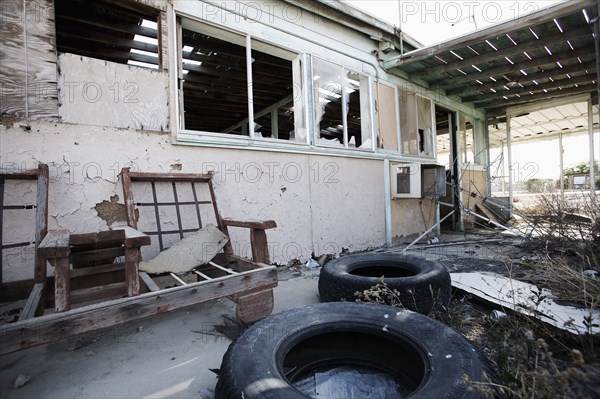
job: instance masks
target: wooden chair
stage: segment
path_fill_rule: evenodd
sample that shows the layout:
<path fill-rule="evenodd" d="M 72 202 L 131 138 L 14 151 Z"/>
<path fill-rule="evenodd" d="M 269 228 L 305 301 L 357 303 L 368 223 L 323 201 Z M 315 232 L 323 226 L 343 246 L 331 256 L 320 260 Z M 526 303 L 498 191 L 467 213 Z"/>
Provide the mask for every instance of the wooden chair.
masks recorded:
<path fill-rule="evenodd" d="M 216 278 L 231 276 L 247 271 L 266 267 L 270 262 L 266 230 L 277 226 L 274 220 L 255 220 L 245 221 L 222 218 L 219 212 L 213 186 L 213 173 L 201 174 L 167 173 L 147 173 L 133 172 L 124 167 L 121 173 L 128 225 L 133 228 L 138 229 L 138 221 L 136 217 L 142 208 L 150 207 L 153 211 L 147 212 L 152 219 L 150 225 L 155 226 L 154 230 L 141 229 L 156 240 L 160 251 L 165 250 L 168 236 L 174 236 L 180 238 L 203 227 L 202 214 L 207 215 L 206 209 L 214 216 L 213 220 L 221 231 L 230 238 L 229 228 L 249 228 L 252 261 L 235 256 L 231 240 L 224 246 L 224 253 L 220 254 L 211 262 L 193 271 L 199 281 L 207 283 Z M 272 282 L 268 281 L 248 289 L 243 289 L 231 296 L 237 303 L 237 316 L 242 322 L 249 323 L 269 315 L 273 308 Z M 133 184 L 148 185 L 152 197 L 142 201 L 134 201 Z M 178 225 L 174 228 L 165 224 L 161 217 L 161 209 L 170 208 Z M 141 273 L 143 281 L 148 282 L 147 288 L 151 290 L 159 289 L 157 283 L 147 273 Z M 172 284 L 183 285 L 188 283 L 171 272 Z M 182 189 L 187 186 L 188 198 L 181 199 Z M 188 215 L 184 215 L 182 209 L 185 205 L 189 209 Z M 166 196 L 166 190 L 172 191 L 172 196 Z M 203 192 L 208 198 L 203 198 L 199 195 Z M 165 199 L 159 200 L 159 192 Z M 185 227 L 183 219 L 188 223 Z"/>
<path fill-rule="evenodd" d="M 135 296 L 140 294 L 140 283 L 138 270 L 139 260 L 139 251 L 141 246 L 150 244 L 150 237 L 126 226 L 122 229 L 80 234 L 71 234 L 66 230 L 50 230 L 39 247 L 40 256 L 45 257 L 54 267 L 54 299 L 56 312 L 64 312 L 70 310 L 72 303 L 83 303 L 105 298 L 119 298 L 125 296 Z M 124 257 L 124 262 L 116 261 L 118 257 Z"/>
<path fill-rule="evenodd" d="M 0 355 L 62 339 L 69 339 L 76 335 L 219 298 L 228 297 L 237 301 L 237 317 L 244 322 L 251 322 L 271 314 L 273 307 L 273 289 L 277 284 L 277 267 L 269 265 L 269 255 L 265 230 L 276 227 L 275 221 L 241 221 L 221 218 L 217 206 L 212 183 L 213 174 L 169 174 L 135 173 L 124 168 L 121 175 L 129 225 L 120 230 L 72 235 L 66 230 L 49 231 L 43 238 L 44 224 L 39 224 L 38 232 L 41 242 L 37 247 L 36 276 L 40 281 L 41 291 L 34 289 L 29 296 L 28 306 L 41 312 L 28 311 L 32 317 L 0 325 Z M 188 277 L 172 274 L 153 276 L 139 271 L 140 252 L 152 241 L 163 251 L 172 241 L 200 228 L 206 221 L 201 215 L 212 214 L 216 225 L 229 236 L 229 228 L 249 228 L 252 251 L 252 260 L 235 256 L 231 243 L 208 264 L 194 270 L 195 282 Z M 137 213 L 143 214 L 142 209 L 150 209 L 155 221 L 145 235 L 135 229 L 138 225 Z M 152 195 L 150 201 L 135 202 L 133 197 L 134 185 L 148 185 Z M 54 285 L 54 290 L 47 290 L 46 301 L 42 300 L 46 277 L 46 258 L 54 265 L 55 273 L 47 284 Z M 177 229 L 161 223 L 161 212 L 172 209 Z M 184 185 L 189 188 L 192 200 L 181 201 L 177 191 Z M 55 311 L 43 313 L 43 304 L 53 300 Z M 160 185 L 172 188 L 172 200 L 158 200 L 169 193 Z M 38 203 L 45 204 L 47 194 L 38 195 Z M 207 198 L 200 198 L 201 187 L 209 192 Z M 125 256 L 125 262 L 113 262 L 115 257 Z M 27 178 L 37 178 L 39 172 L 30 172 Z M 40 178 L 38 185 L 47 187 L 47 176 L 45 181 Z M 38 205 L 38 212 L 46 213 L 46 206 Z M 184 207 L 193 210 L 186 214 Z"/>
<path fill-rule="evenodd" d="M 46 164 L 40 163 L 37 169 L 11 173 L 7 172 L 0 174 L 0 241 L 1 245 L 0 262 L 0 283 L 3 302 L 13 300 L 26 296 L 27 300 L 19 316 L 19 320 L 28 319 L 43 312 L 44 303 L 43 302 L 47 279 L 46 261 L 38 255 L 37 249 L 47 233 L 49 168 Z M 7 283 L 3 282 L 3 267 L 4 251 L 8 249 L 27 247 L 33 243 L 36 249 L 33 268 L 34 267 L 33 280 Z M 33 236 L 33 241 L 19 242 L 6 242 L 6 235 L 3 235 L 3 228 L 4 212 L 8 210 L 17 211 L 35 209 L 35 226 L 32 226 Z M 5 180 L 28 181 L 37 180 L 36 204 L 5 204 Z"/>

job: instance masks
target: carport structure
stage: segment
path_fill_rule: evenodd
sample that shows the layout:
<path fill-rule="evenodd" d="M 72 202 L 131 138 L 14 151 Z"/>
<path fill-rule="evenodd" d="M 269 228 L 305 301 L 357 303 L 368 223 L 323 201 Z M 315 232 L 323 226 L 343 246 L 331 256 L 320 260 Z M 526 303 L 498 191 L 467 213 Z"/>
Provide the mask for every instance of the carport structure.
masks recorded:
<path fill-rule="evenodd" d="M 524 135 L 511 133 L 511 119 L 515 120 L 515 128 L 533 129 L 533 136 L 559 136 L 559 132 L 552 128 L 544 129 L 539 127 L 540 121 L 534 121 L 531 126 L 524 126 L 515 119 L 544 109 L 562 107 L 569 104 L 584 103 L 584 114 L 572 116 L 579 122 L 559 129 L 564 133 L 586 129 L 589 134 L 589 150 L 590 164 L 594 165 L 594 125 L 599 126 L 593 117 L 594 107 L 598 102 L 600 68 L 599 31 L 599 5 L 597 0 L 578 0 L 564 2 L 525 16 L 439 44 L 394 55 L 383 60 L 382 65 L 388 72 L 418 81 L 427 88 L 437 90 L 443 95 L 451 96 L 485 111 L 487 120 L 481 140 L 485 142 L 486 152 L 490 147 L 499 146 L 503 140 L 508 147 L 509 181 L 509 198 L 512 205 L 513 185 L 511 145 L 514 138 L 525 139 Z M 595 169 L 590 167 L 591 193 L 595 198 Z M 460 165 L 454 165 L 454 171 L 460 170 L 461 156 L 452 155 L 452 159 Z M 450 116 L 452 131 L 456 134 L 458 120 Z M 460 176 L 453 176 L 453 187 L 460 187 Z M 588 120 L 581 126 L 582 116 Z M 563 121 L 547 120 L 555 124 Z M 554 110 L 551 114 L 562 115 Z"/>

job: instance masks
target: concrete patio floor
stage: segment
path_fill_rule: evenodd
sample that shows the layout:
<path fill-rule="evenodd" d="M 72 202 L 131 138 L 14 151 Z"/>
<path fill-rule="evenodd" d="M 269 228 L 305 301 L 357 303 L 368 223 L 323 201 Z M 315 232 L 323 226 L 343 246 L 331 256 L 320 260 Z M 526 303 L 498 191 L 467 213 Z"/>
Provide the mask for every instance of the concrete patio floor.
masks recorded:
<path fill-rule="evenodd" d="M 141 320 L 86 334 L 68 342 L 62 341 L 32 348 L 0 357 L 0 390 L 3 398 L 183 398 L 209 399 L 217 381 L 216 375 L 208 369 L 218 369 L 231 340 L 215 330 L 215 326 L 224 324 L 223 314 L 235 319 L 235 305 L 227 299 L 221 299 Z M 452 272 L 487 271 L 506 273 L 506 260 L 524 255 L 521 251 L 516 251 L 511 238 L 492 234 L 480 235 L 444 234 L 439 245 L 419 244 L 406 253 L 441 262 Z M 318 303 L 318 270 L 303 268 L 280 269 L 279 284 L 275 291 L 275 313 L 301 306 Z M 18 390 L 14 386 L 15 380 L 22 374 L 32 378 Z M 399 253 L 403 246 L 376 250 Z"/>
<path fill-rule="evenodd" d="M 220 299 L 130 323 L 123 324 L 104 331 L 89 333 L 70 342 L 62 341 L 32 348 L 0 357 L 0 390 L 3 398 L 178 398 L 208 398 L 217 381 L 216 375 L 208 369 L 219 369 L 222 358 L 231 341 L 223 335 L 215 331 L 214 326 L 224 324 L 223 314 L 235 318 L 235 305 L 227 299 Z M 275 291 L 275 304 L 274 313 L 293 308 L 318 302 L 317 278 L 310 270 L 306 270 L 303 276 L 282 275 Z M 29 382 L 17 390 L 13 385 L 20 374 L 30 376 Z"/>

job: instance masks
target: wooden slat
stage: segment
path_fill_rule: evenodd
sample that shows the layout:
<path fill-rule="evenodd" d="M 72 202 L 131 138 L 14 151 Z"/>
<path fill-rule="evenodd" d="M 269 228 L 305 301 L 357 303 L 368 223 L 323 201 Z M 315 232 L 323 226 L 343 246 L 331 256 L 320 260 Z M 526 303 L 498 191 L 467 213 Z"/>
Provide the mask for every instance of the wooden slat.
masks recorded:
<path fill-rule="evenodd" d="M 68 256 L 70 252 L 69 239 L 69 234 L 68 230 L 50 230 L 44 238 L 38 248 L 39 254 L 47 258 L 56 258 L 61 257 Z"/>
<path fill-rule="evenodd" d="M 123 190 L 125 207 L 126 207 L 127 223 L 131 228 L 137 229 L 137 223 L 133 193 L 132 189 L 132 185 L 129 168 L 122 168 L 121 173 L 121 178 Z"/>
<path fill-rule="evenodd" d="M 169 273 L 173 279 L 174 279 L 180 284 L 184 286 L 186 286 L 189 284 L 187 283 L 174 273 Z"/>
<path fill-rule="evenodd" d="M 55 312 L 61 312 L 68 311 L 70 308 L 70 295 L 71 291 L 70 284 L 70 266 L 68 257 L 55 258 L 55 265 L 54 263 L 55 273 L 55 285 L 54 289 L 55 297 Z"/>
<path fill-rule="evenodd" d="M 117 247 L 115 248 L 108 248 L 89 250 L 88 251 L 74 252 L 71 253 L 71 260 L 73 264 L 89 263 L 97 261 L 110 260 L 109 262 L 103 262 L 98 264 L 112 263 L 116 257 L 124 256 L 125 252 L 125 247 Z M 96 266 L 95 264 L 89 267 Z"/>
<path fill-rule="evenodd" d="M 275 266 L 234 275 L 163 290 L 156 292 L 145 293 L 135 297 L 130 297 L 108 301 L 75 309 L 64 313 L 49 314 L 32 319 L 0 326 L 0 354 L 10 353 L 22 349 L 70 337 L 90 331 L 113 326 L 128 321 L 141 319 L 153 315 L 246 291 L 262 287 L 266 289 L 275 287 L 277 283 L 277 274 Z"/>
<path fill-rule="evenodd" d="M 153 280 L 146 272 L 142 271 L 140 273 L 139 271 L 140 278 L 144 284 L 145 284 L 149 291 L 155 292 L 160 290 L 159 286 Z"/>
<path fill-rule="evenodd" d="M 71 279 L 74 279 L 88 276 L 92 276 L 105 273 L 110 273 L 116 271 L 124 270 L 126 264 L 122 263 L 114 263 L 108 264 L 95 266 L 84 268 L 72 270 L 70 271 L 70 275 Z"/>
<path fill-rule="evenodd" d="M 251 220 L 243 221 L 226 218 L 222 220 L 224 224 L 230 227 L 237 227 L 255 229 L 269 229 L 276 228 L 277 226 L 276 222 L 272 220 L 263 220 L 265 221 L 257 220 Z"/>
<path fill-rule="evenodd" d="M 121 227 L 125 232 L 126 237 L 125 242 L 125 247 L 138 247 L 152 244 L 151 243 L 151 239 L 148 235 L 129 226 Z"/>
<path fill-rule="evenodd" d="M 126 291 L 125 282 L 119 282 L 106 285 L 77 290 L 73 290 L 71 293 L 71 304 L 81 303 L 98 300 L 100 299 L 126 295 Z"/>
<path fill-rule="evenodd" d="M 199 276 L 205 279 L 206 280 L 212 280 L 213 278 L 197 270 L 192 271 Z"/>
<path fill-rule="evenodd" d="M 237 274 L 237 272 L 227 268 L 221 266 L 211 261 L 207 262 L 212 266 L 217 268 L 229 274 Z"/>
<path fill-rule="evenodd" d="M 126 235 L 124 230 L 120 229 L 118 230 L 113 230 L 96 232 L 92 233 L 74 234 L 70 235 L 69 243 L 70 243 L 73 252 L 80 250 L 84 251 L 86 250 L 100 248 L 108 248 L 120 245 L 122 245 L 125 240 Z"/>
<path fill-rule="evenodd" d="M 49 169 L 47 164 L 40 163 L 38 167 L 37 194 L 36 203 L 37 203 L 36 214 L 35 243 L 35 262 L 34 279 L 36 283 L 41 283 L 46 281 L 47 271 L 47 264 L 46 259 L 41 256 L 38 251 L 39 246 L 46 235 L 48 230 L 47 222 L 48 218 L 48 200 L 49 178 Z"/>
<path fill-rule="evenodd" d="M 268 244 L 266 233 L 264 229 L 256 229 L 252 228 L 250 232 L 250 238 L 252 253 L 252 260 L 256 262 L 268 264 L 270 263 Z"/>
<path fill-rule="evenodd" d="M 42 282 L 40 283 L 35 283 L 32 291 L 26 303 L 21 312 L 19 320 L 26 320 L 34 317 L 43 313 L 43 295 L 45 290 L 46 282 Z"/>
<path fill-rule="evenodd" d="M 238 295 L 237 300 L 236 317 L 242 322 L 247 324 L 252 323 L 265 317 L 271 314 L 274 306 L 273 289 L 268 289 L 246 294 Z"/>
<path fill-rule="evenodd" d="M 159 182 L 180 182 L 192 182 L 190 181 L 199 182 L 207 182 L 211 180 L 213 176 L 212 172 L 205 174 L 181 173 L 159 173 L 137 172 L 129 172 L 129 174 L 131 181 L 143 181 L 148 182 L 152 181 Z"/>

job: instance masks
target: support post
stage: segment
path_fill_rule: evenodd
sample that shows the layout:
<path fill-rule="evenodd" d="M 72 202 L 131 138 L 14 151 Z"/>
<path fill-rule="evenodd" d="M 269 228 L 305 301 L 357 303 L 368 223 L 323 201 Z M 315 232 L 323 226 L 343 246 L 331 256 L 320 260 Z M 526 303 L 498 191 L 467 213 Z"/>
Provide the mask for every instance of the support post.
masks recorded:
<path fill-rule="evenodd" d="M 385 217 L 385 229 L 386 243 L 387 247 L 392 247 L 392 228 L 391 205 L 391 191 L 390 168 L 390 163 L 389 159 L 384 159 L 384 195 Z"/>
<path fill-rule="evenodd" d="M 511 123 L 511 116 L 508 115 L 506 123 L 507 135 L 507 153 L 508 163 L 509 185 L 509 211 L 512 218 L 513 210 L 514 190 L 513 183 L 514 185 L 513 176 L 512 151 Z"/>
<path fill-rule="evenodd" d="M 559 169 L 560 167 L 559 180 L 560 188 L 561 200 L 564 204 L 564 154 L 563 139 L 563 135 L 561 131 L 559 134 Z"/>
<path fill-rule="evenodd" d="M 590 170 L 590 187 L 591 203 L 594 208 L 596 204 L 596 192 L 595 181 L 596 177 L 595 168 L 595 156 L 593 124 L 594 115 L 593 110 L 593 105 L 591 95 L 588 101 L 588 120 L 589 142 L 589 148 Z"/>
<path fill-rule="evenodd" d="M 248 134 L 251 139 L 255 138 L 254 137 L 255 123 L 254 118 L 253 97 L 252 56 L 252 43 L 251 36 L 247 34 L 246 39 L 246 57 L 247 75 L 248 93 L 247 91 L 248 99 Z"/>

